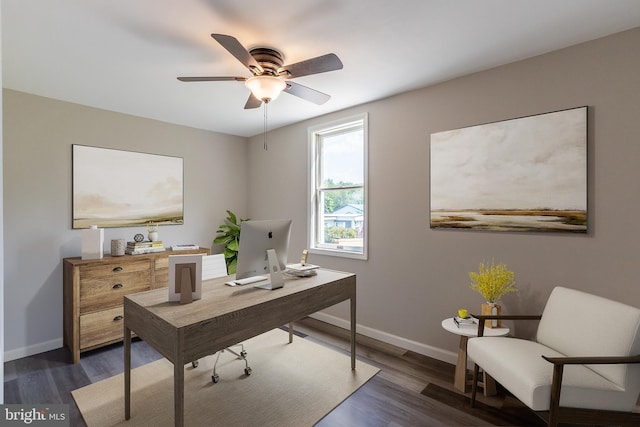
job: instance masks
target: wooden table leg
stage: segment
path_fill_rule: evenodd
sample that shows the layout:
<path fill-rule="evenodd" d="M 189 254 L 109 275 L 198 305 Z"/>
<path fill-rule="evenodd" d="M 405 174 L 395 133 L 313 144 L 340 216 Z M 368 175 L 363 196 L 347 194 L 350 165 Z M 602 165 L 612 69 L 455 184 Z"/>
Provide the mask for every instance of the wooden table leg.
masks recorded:
<path fill-rule="evenodd" d="M 185 407 L 184 394 L 184 364 L 185 366 L 184 353 L 185 346 L 184 337 L 184 329 L 179 329 L 176 338 L 176 352 L 174 356 L 174 425 L 177 427 L 184 427 L 184 413 Z"/>
<path fill-rule="evenodd" d="M 457 362 L 455 368 L 454 383 L 454 387 L 464 393 L 466 392 L 467 378 L 467 347 L 468 337 L 461 335 L 458 350 L 458 355 Z"/>
<path fill-rule="evenodd" d="M 454 382 L 454 387 L 464 393 L 467 391 L 467 386 L 472 382 L 467 379 L 467 350 L 468 336 L 461 336 L 458 351 L 458 357 L 455 369 Z M 497 393 L 495 380 L 483 370 L 482 375 L 482 381 L 478 381 L 478 386 L 483 388 L 483 392 L 484 396 L 493 396 Z"/>
<path fill-rule="evenodd" d="M 292 320 L 289 324 L 289 343 L 292 343 L 293 341 L 293 322 Z"/>
<path fill-rule="evenodd" d="M 126 325 L 126 321 L 125 319 L 124 334 L 124 384 L 125 390 L 124 389 L 125 406 L 125 419 L 128 420 L 130 419 L 130 409 L 131 387 L 131 333 L 130 329 Z"/>
<path fill-rule="evenodd" d="M 184 427 L 184 364 L 181 356 L 179 356 L 174 364 L 174 407 L 175 427 Z"/>
<path fill-rule="evenodd" d="M 355 371 L 356 365 L 356 298 L 355 291 L 350 300 L 351 305 L 350 311 L 351 333 L 351 369 Z"/>
<path fill-rule="evenodd" d="M 493 396 L 497 394 L 496 383 L 494 379 L 489 375 L 485 372 L 483 370 L 483 390 L 484 396 Z"/>

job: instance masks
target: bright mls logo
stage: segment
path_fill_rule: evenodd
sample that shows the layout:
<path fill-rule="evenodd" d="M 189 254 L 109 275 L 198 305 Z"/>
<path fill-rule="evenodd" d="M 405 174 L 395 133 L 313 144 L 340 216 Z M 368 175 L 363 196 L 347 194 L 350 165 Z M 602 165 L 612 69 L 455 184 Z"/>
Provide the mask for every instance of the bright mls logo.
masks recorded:
<path fill-rule="evenodd" d="M 63 404 L 50 405 L 44 404 L 30 405 L 26 404 L 7 404 L 0 405 L 2 413 L 0 425 L 5 426 L 31 425 L 38 426 L 64 426 L 69 427 L 69 404 Z"/>

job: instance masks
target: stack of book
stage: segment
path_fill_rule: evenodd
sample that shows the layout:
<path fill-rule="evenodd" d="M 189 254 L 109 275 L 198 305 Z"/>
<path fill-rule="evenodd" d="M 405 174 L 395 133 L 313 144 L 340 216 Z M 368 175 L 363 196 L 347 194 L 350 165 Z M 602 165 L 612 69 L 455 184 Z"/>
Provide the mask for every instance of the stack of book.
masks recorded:
<path fill-rule="evenodd" d="M 286 266 L 284 273 L 291 276 L 300 277 L 307 277 L 317 275 L 317 270 L 320 266 L 309 264 L 290 264 Z"/>
<path fill-rule="evenodd" d="M 477 325 L 477 319 L 471 316 L 465 317 L 467 318 L 462 318 L 458 316 L 453 317 L 454 322 L 458 328 L 462 326 L 473 326 Z"/>
<path fill-rule="evenodd" d="M 162 241 L 144 241 L 140 242 L 128 242 L 127 247 L 125 251 L 126 254 L 133 255 L 161 252 L 165 250 L 164 246 Z"/>
<path fill-rule="evenodd" d="M 199 246 L 194 244 L 178 244 L 176 245 L 172 245 L 171 248 L 172 251 L 187 250 L 195 250 L 199 249 Z"/>

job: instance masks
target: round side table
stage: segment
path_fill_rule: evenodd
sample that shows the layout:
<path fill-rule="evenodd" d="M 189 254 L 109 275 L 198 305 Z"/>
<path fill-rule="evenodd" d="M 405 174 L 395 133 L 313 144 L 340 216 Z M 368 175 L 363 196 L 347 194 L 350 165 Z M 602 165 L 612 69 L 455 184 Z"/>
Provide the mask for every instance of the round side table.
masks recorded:
<path fill-rule="evenodd" d="M 470 325 L 462 324 L 458 327 L 452 318 L 447 318 L 442 321 L 442 328 L 449 332 L 460 336 L 460 341 L 458 349 L 458 356 L 455 369 L 454 382 L 454 387 L 466 394 L 467 385 L 471 383 L 467 378 L 467 343 L 469 337 L 476 337 L 478 333 L 478 325 L 474 324 Z M 488 396 L 496 394 L 495 381 L 487 374 L 483 372 L 483 378 L 482 385 L 484 389 L 484 395 Z M 489 328 L 485 327 L 483 336 L 505 336 L 509 334 L 510 328 Z"/>

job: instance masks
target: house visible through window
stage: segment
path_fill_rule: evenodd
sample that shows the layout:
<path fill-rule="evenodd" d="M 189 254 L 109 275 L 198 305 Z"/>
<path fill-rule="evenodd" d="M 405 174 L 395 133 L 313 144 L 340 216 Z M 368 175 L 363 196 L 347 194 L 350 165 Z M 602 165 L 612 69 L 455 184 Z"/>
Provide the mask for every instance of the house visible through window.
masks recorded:
<path fill-rule="evenodd" d="M 309 248 L 311 252 L 363 259 L 367 257 L 367 115 L 360 116 L 309 129 L 310 149 L 310 169 Z"/>

